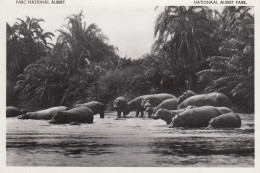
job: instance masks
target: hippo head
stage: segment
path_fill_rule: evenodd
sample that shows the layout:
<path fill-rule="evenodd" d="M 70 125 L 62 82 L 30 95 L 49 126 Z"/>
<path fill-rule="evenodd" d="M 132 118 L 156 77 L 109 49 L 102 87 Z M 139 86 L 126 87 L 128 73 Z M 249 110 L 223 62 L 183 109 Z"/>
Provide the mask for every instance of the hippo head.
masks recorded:
<path fill-rule="evenodd" d="M 18 116 L 18 119 L 29 119 L 30 115 L 31 114 L 26 113 L 22 113 L 24 114 Z"/>
<path fill-rule="evenodd" d="M 178 115 L 180 114 L 177 115 L 173 118 L 172 119 L 171 123 L 167 126 L 171 128 L 172 127 L 184 127 L 185 125 L 185 121 Z"/>
<path fill-rule="evenodd" d="M 115 100 L 113 103 L 113 107 L 116 111 L 118 109 L 119 105 L 118 104 L 118 100 Z"/>
<path fill-rule="evenodd" d="M 178 99 L 179 99 L 179 103 L 180 103 L 190 97 L 196 95 L 196 93 L 190 90 L 188 90 L 184 92 L 183 93 Z"/>
<path fill-rule="evenodd" d="M 49 123 L 54 124 L 65 124 L 70 122 L 70 117 L 64 112 L 59 111 L 54 113 L 53 117 Z"/>
<path fill-rule="evenodd" d="M 151 108 L 152 106 L 149 100 L 146 100 L 146 102 L 143 107 L 145 108 L 143 109 Z"/>
<path fill-rule="evenodd" d="M 123 107 L 122 106 L 122 100 L 118 99 L 116 99 L 113 103 L 113 109 L 117 111 L 122 111 Z"/>
<path fill-rule="evenodd" d="M 145 108 L 145 106 L 147 103 L 148 102 L 149 104 L 149 100 L 148 100 L 144 98 L 143 100 L 142 98 L 141 107 Z"/>

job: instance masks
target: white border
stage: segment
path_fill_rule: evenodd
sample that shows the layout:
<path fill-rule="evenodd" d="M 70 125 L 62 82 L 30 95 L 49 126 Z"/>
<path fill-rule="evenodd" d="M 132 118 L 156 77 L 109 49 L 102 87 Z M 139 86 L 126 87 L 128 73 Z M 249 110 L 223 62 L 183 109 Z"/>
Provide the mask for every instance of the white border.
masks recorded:
<path fill-rule="evenodd" d="M 0 79 L 1 83 L 0 88 L 0 93 L 2 97 L 0 103 L 0 133 L 1 137 L 0 144 L 0 172 L 9 172 L 13 173 L 22 172 L 56 172 L 54 173 L 63 172 L 71 172 L 71 171 L 79 173 L 88 171 L 89 172 L 95 172 L 102 173 L 108 171 L 112 173 L 122 172 L 147 172 L 151 173 L 160 172 L 170 171 L 179 172 L 197 172 L 201 173 L 216 172 L 225 172 L 232 173 L 230 172 L 241 173 L 255 173 L 260 172 L 259 166 L 260 162 L 259 157 L 260 136 L 259 128 L 260 120 L 260 113 L 258 109 L 260 92 L 259 88 L 260 80 L 259 82 L 260 66 L 259 59 L 260 38 L 259 31 L 260 27 L 260 22 L 259 18 L 260 14 L 260 0 L 246 0 L 248 6 L 254 6 L 255 18 L 255 101 L 255 148 L 255 167 L 251 168 L 234 168 L 230 167 L 226 168 L 211 167 L 207 168 L 203 167 L 184 167 L 170 167 L 165 168 L 157 167 L 144 167 L 146 168 L 138 167 L 108 167 L 110 168 L 103 167 L 99 168 L 85 167 L 6 167 L 6 126 L 5 109 L 6 91 L 5 87 L 6 77 L 5 75 L 6 71 L 6 52 L 5 45 L 6 41 L 5 37 L 6 29 L 6 6 L 16 6 L 15 1 L 17 0 L 5 0 L 0 2 L 0 41 L 1 39 L 0 48 L 0 59 L 1 57 Z M 175 5 L 190 6 L 194 5 L 193 0 L 66 0 L 67 3 L 66 6 L 80 6 L 84 5 L 93 6 L 156 6 Z M 32 9 L 38 6 L 34 6 L 32 5 Z M 213 6 L 221 6 L 221 5 L 215 5 Z M 223 7 L 228 5 L 222 5 Z"/>

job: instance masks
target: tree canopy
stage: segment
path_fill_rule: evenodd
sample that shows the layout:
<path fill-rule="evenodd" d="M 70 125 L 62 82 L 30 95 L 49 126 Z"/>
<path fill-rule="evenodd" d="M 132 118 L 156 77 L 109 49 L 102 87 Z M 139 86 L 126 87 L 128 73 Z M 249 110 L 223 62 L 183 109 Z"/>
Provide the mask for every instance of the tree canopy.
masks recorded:
<path fill-rule="evenodd" d="M 225 94 L 232 99 L 233 103 L 243 111 L 254 112 L 254 16 L 250 7 L 242 6 L 237 7 L 231 6 L 225 7 L 221 13 L 206 6 L 166 6 L 155 21 L 154 32 L 155 41 L 152 46 L 152 50 L 136 60 L 119 56 L 117 48 L 109 43 L 109 39 L 95 23 L 87 25 L 82 12 L 70 15 L 65 19 L 65 23 L 58 30 L 57 41 L 54 45 L 49 42 L 54 36 L 51 32 L 47 32 L 39 25 L 45 20 L 27 17 L 23 20 L 19 18 L 13 26 L 6 24 L 7 30 L 7 77 L 8 85 L 14 85 L 7 88 L 7 99 L 17 97 L 16 101 L 12 100 L 7 104 L 16 104 L 27 107 L 48 107 L 56 105 L 63 105 L 70 106 L 79 103 L 95 100 L 105 103 L 110 107 L 114 99 L 119 96 L 125 96 L 128 100 L 143 94 L 166 92 L 177 96 L 187 89 L 200 93 L 205 93 L 217 91 Z M 13 88 L 16 94 L 9 94 Z"/>

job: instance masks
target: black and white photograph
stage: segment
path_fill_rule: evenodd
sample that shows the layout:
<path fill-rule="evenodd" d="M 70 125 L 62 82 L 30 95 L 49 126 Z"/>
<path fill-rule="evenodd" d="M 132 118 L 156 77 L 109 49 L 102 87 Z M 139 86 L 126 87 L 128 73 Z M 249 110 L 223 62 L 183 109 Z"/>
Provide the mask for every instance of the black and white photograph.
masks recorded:
<path fill-rule="evenodd" d="M 233 167 L 243 172 L 257 173 L 257 132 L 256 128 L 257 96 L 258 90 L 256 86 L 257 59 L 255 48 L 259 43 L 255 36 L 259 1 L 219 1 L 194 1 L 182 2 L 173 0 L 162 3 L 146 0 L 142 1 L 118 0 L 107 1 L 38 0 L 12 0 L 3 7 L 1 27 L 5 31 L 1 33 L 2 85 L 1 89 L 3 94 L 1 104 L 2 108 L 3 144 L 1 156 L 3 161 L 3 173 L 13 168 L 46 168 L 60 167 L 63 171 L 70 167 L 79 167 L 86 172 L 90 168 L 121 168 L 125 170 L 135 167 L 144 172 L 147 167 L 159 172 L 173 171 L 176 169 L 194 168 L 192 172 L 210 168 L 230 168 L 224 171 L 231 172 Z"/>

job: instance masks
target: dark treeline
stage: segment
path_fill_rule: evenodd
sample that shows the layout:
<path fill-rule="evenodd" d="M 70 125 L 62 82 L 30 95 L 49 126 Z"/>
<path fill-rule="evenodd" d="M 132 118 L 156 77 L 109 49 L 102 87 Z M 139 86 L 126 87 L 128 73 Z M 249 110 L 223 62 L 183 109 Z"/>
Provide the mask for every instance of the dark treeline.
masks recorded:
<path fill-rule="evenodd" d="M 54 34 L 43 30 L 39 24 L 45 20 L 26 17 L 26 20 L 18 19 L 12 27 L 7 22 L 7 105 L 13 105 L 30 108 L 40 108 L 58 105 L 71 106 L 78 103 L 94 100 L 102 102 L 110 107 L 113 100 L 119 96 L 124 96 L 129 99 L 144 94 L 166 92 L 179 96 L 183 91 L 190 89 L 199 93 L 206 93 L 216 91 L 226 94 L 240 111 L 254 113 L 254 16 L 250 13 L 251 7 L 237 7 L 231 6 L 227 7 L 220 13 L 207 7 L 193 7 L 174 6 L 164 8 L 155 21 L 154 34 L 156 40 L 153 44 L 151 52 L 144 55 L 136 60 L 119 57 L 117 48 L 109 44 L 107 37 L 96 24 L 86 25 L 82 12 L 65 18 L 66 23 L 59 29 L 56 44 L 50 44 L 47 40 L 53 38 Z"/>

